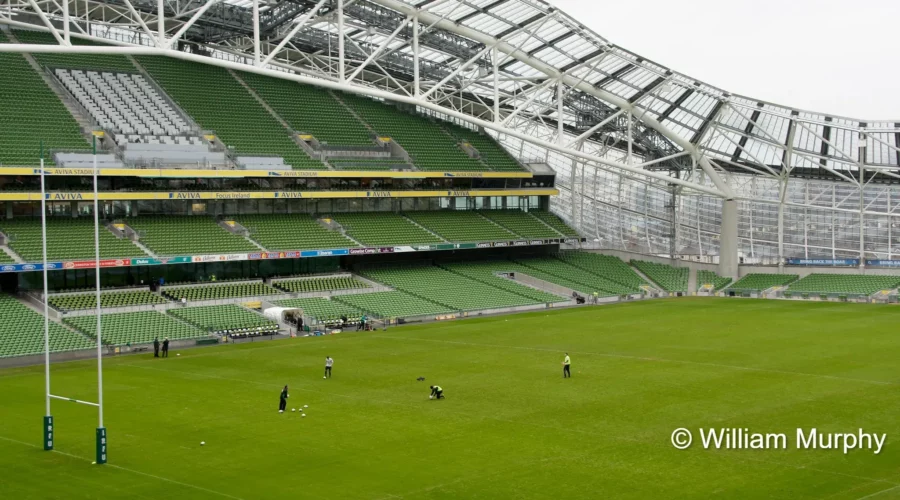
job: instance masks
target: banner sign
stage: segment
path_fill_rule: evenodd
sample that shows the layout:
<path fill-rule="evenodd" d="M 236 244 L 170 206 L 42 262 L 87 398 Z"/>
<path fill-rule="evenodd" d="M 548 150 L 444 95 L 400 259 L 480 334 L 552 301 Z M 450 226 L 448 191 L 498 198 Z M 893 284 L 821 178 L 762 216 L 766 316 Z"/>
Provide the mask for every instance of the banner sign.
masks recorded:
<path fill-rule="evenodd" d="M 63 263 L 63 267 L 68 270 L 75 269 L 85 269 L 94 268 L 97 263 L 93 259 L 88 261 L 69 261 Z M 99 261 L 99 267 L 103 268 L 114 267 L 126 267 L 131 265 L 130 259 L 106 259 Z"/>
<path fill-rule="evenodd" d="M 41 271 L 44 269 L 43 264 L 9 264 L 0 266 L 0 272 L 18 272 Z M 60 262 L 47 263 L 47 270 L 55 270 L 62 269 L 64 263 Z"/>
<path fill-rule="evenodd" d="M 798 259 L 786 259 L 786 265 L 799 266 L 822 266 L 845 267 L 859 266 L 860 260 L 858 259 Z"/>
<path fill-rule="evenodd" d="M 866 259 L 866 266 L 877 267 L 893 267 L 900 268 L 900 260 L 870 260 Z"/>
<path fill-rule="evenodd" d="M 171 264 L 231 262 L 254 260 L 274 260 L 353 255 L 364 255 L 453 250 L 482 248 L 536 246 L 558 244 L 567 241 L 580 241 L 576 239 L 545 239 L 543 240 L 523 240 L 473 243 L 445 243 L 428 245 L 362 248 L 266 252 L 163 257 L 155 258 L 105 259 L 100 261 L 100 267 L 104 268 L 163 265 Z M 52 262 L 47 264 L 48 270 L 68 270 L 91 269 L 95 267 L 95 260 Z M 0 264 L 0 273 L 42 271 L 43 264 Z M 859 262 L 849 259 L 836 261 L 818 260 L 802 260 L 811 264 L 788 264 L 795 265 L 854 265 Z M 871 262 L 893 263 L 888 265 L 900 268 L 900 261 L 866 261 Z M 841 262 L 841 264 L 826 264 L 826 262 Z M 802 259 L 791 259 L 799 262 Z"/>

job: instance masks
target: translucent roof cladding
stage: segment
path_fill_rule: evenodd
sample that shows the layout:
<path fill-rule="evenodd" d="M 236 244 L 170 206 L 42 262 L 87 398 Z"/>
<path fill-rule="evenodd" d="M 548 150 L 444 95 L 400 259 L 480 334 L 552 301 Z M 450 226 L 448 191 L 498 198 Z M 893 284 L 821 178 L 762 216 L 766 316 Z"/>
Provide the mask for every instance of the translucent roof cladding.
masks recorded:
<path fill-rule="evenodd" d="M 531 89 L 552 77 L 521 60 L 530 57 L 598 90 L 594 94 L 613 109 L 617 100 L 629 101 L 649 117 L 655 118 L 676 135 L 699 146 L 723 161 L 761 167 L 784 166 L 787 150 L 792 149 L 791 167 L 854 168 L 863 150 L 865 162 L 874 165 L 897 166 L 900 161 L 900 124 L 889 122 L 871 123 L 798 110 L 732 94 L 669 69 L 614 45 L 585 27 L 574 18 L 541 0 L 400 0 L 463 27 L 500 39 L 516 49 L 516 58 L 502 55 L 500 88 L 507 94 Z M 455 65 L 456 57 L 441 52 L 440 47 L 424 46 L 423 58 Z M 545 89 L 534 102 L 536 106 L 546 98 L 553 101 L 553 89 Z M 474 91 L 492 92 L 485 87 L 480 90 L 470 87 Z M 603 91 L 617 98 L 604 98 Z"/>

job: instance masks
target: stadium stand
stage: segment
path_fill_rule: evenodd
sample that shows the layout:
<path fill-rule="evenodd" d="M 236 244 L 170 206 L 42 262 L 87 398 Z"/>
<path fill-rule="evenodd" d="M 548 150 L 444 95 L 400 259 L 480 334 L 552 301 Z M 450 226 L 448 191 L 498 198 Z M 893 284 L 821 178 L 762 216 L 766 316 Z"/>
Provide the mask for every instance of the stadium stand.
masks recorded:
<path fill-rule="evenodd" d="M 0 295 L 0 346 L 0 358 L 39 354 L 44 352 L 44 319 L 42 315 L 36 312 L 9 295 Z M 50 329 L 50 351 L 55 352 L 71 351 L 95 348 L 95 343 L 83 336 L 69 330 L 55 322 L 51 321 L 49 325 Z"/>
<path fill-rule="evenodd" d="M 596 292 L 602 297 L 626 295 L 640 293 L 639 289 L 633 286 L 625 285 L 597 275 L 582 268 L 577 267 L 561 260 L 547 257 L 543 258 L 520 259 L 515 262 L 521 265 L 518 271 L 540 279 L 573 289 L 586 295 L 590 295 Z"/>
<path fill-rule="evenodd" d="M 635 293 L 648 283 L 641 277 L 626 263 L 618 257 L 588 252 L 576 251 L 565 251 L 559 253 L 557 257 L 568 264 L 582 269 L 602 278 L 625 286 Z"/>
<path fill-rule="evenodd" d="M 490 286 L 502 289 L 525 297 L 539 303 L 546 303 L 561 302 L 568 299 L 525 286 L 496 275 L 495 272 L 508 271 L 510 261 L 490 261 L 488 262 L 465 262 L 444 264 L 440 266 L 449 271 Z"/>
<path fill-rule="evenodd" d="M 68 54 L 36 53 L 32 55 L 40 64 L 49 68 L 64 68 L 100 71 L 134 72 L 135 68 L 126 56 L 99 54 Z M 12 30 L 13 35 L 22 43 L 44 45 L 58 45 L 57 41 L 53 35 L 49 33 L 27 30 Z M 107 46 L 103 44 L 71 36 L 70 40 L 73 46 Z"/>
<path fill-rule="evenodd" d="M 390 245 L 403 245 L 418 244 L 422 245 L 442 243 L 442 240 L 412 223 L 406 218 L 400 215 L 388 212 L 379 212 L 375 213 L 342 213 L 334 214 L 333 218 L 345 229 L 347 233 L 357 241 L 369 246 Z"/>
<path fill-rule="evenodd" d="M 149 216 L 128 218 L 122 221 L 140 234 L 140 242 L 156 254 L 162 256 L 206 254 L 220 254 L 259 251 L 257 247 L 239 235 L 233 234 L 219 226 L 215 220 L 202 216 Z"/>
<path fill-rule="evenodd" d="M 843 294 L 850 295 L 869 295 L 882 290 L 896 289 L 900 283 L 900 276 L 861 275 L 857 274 L 840 275 L 836 274 L 816 274 L 808 275 L 789 285 L 788 290 L 793 293 Z"/>
<path fill-rule="evenodd" d="M 47 230 L 48 240 L 47 244 L 48 260 L 70 260 L 93 259 L 95 255 L 94 226 L 92 218 L 77 218 L 53 217 L 47 219 Z M 0 220 L 0 229 L 9 239 L 9 247 L 25 261 L 34 263 L 43 261 L 41 219 L 17 219 Z M 99 231 L 101 258 L 108 259 L 136 257 L 146 257 L 146 254 L 129 240 L 118 238 L 105 227 L 101 227 Z"/>
<path fill-rule="evenodd" d="M 324 227 L 315 219 L 307 215 L 249 215 L 237 216 L 236 220 L 249 231 L 252 239 L 267 249 L 275 251 L 285 250 L 351 248 L 359 246 L 338 232 Z"/>
<path fill-rule="evenodd" d="M 292 293 L 306 293 L 369 288 L 369 285 L 351 276 L 344 277 L 322 277 L 304 278 L 280 281 L 273 283 L 273 287 Z"/>
<path fill-rule="evenodd" d="M 551 212 L 543 211 L 530 211 L 529 213 L 547 224 L 557 231 L 567 237 L 578 237 L 579 235 L 575 230 L 570 227 L 560 218 Z"/>
<path fill-rule="evenodd" d="M 711 271 L 702 270 L 698 270 L 697 275 L 697 286 L 699 291 L 704 285 L 713 285 L 713 289 L 717 291 L 724 288 L 731 283 L 732 279 L 727 277 L 722 277 Z"/>
<path fill-rule="evenodd" d="M 0 53 L 0 138 L 0 166 L 28 166 L 39 165 L 42 148 L 46 159 L 45 165 L 53 165 L 49 151 L 90 152 L 90 146 L 82 134 L 78 124 L 56 95 L 20 54 Z M 0 43 L 6 43 L 10 40 L 0 31 Z"/>
<path fill-rule="evenodd" d="M 339 295 L 332 298 L 355 309 L 380 318 L 397 318 L 443 314 L 453 312 L 450 308 L 402 291 L 389 291 L 360 294 L 346 295 Z"/>
<path fill-rule="evenodd" d="M 277 305 L 292 308 L 298 308 L 302 310 L 304 315 L 313 319 L 314 322 L 319 322 L 331 326 L 337 325 L 341 323 L 341 317 L 346 316 L 349 324 L 354 324 L 358 323 L 363 313 L 360 309 L 338 301 L 322 297 L 314 298 L 303 298 L 283 300 L 276 302 Z"/>
<path fill-rule="evenodd" d="M 181 340 L 207 337 L 206 333 L 195 327 L 189 325 L 163 313 L 152 311 L 142 311 L 129 313 L 103 314 L 101 325 L 104 344 L 115 345 L 138 344 L 151 343 L 156 337 L 161 341 L 165 338 L 172 340 Z M 64 318 L 64 323 L 95 339 L 97 325 L 96 316 L 91 315 Z"/>
<path fill-rule="evenodd" d="M 455 311 L 467 311 L 528 305 L 545 302 L 546 301 L 533 299 L 524 294 L 520 294 L 486 284 L 435 266 L 404 266 L 402 267 L 381 267 L 362 270 L 361 274 L 376 281 L 387 284 L 397 289 L 438 304 L 443 304 Z"/>
<path fill-rule="evenodd" d="M 799 275 L 787 274 L 775 274 L 751 273 L 741 278 L 729 286 L 728 289 L 733 290 L 760 291 L 776 286 L 784 286 L 798 279 Z"/>
<path fill-rule="evenodd" d="M 456 143 L 454 139 L 435 122 L 425 117 L 405 112 L 394 106 L 365 97 L 343 93 L 338 96 L 359 115 L 380 136 L 388 136 L 398 143 L 408 152 L 416 167 L 422 170 L 439 171 L 484 171 L 485 167 L 481 162 L 468 156 Z"/>
<path fill-rule="evenodd" d="M 168 313 L 204 331 L 210 332 L 218 335 L 225 334 L 238 337 L 275 334 L 279 329 L 278 324 L 254 312 L 234 304 L 170 309 Z"/>
<path fill-rule="evenodd" d="M 190 287 L 184 287 L 174 288 L 164 287 L 162 291 L 164 296 L 176 301 L 180 301 L 183 298 L 190 302 L 198 301 L 226 299 L 261 296 L 280 294 L 282 292 L 272 287 L 260 282 L 248 283 L 209 284 Z"/>
<path fill-rule="evenodd" d="M 654 282 L 662 287 L 665 291 L 672 292 L 687 292 L 688 284 L 689 272 L 688 268 L 678 268 L 664 264 L 638 260 L 631 260 L 631 264 Z"/>
<path fill-rule="evenodd" d="M 335 146 L 374 146 L 369 130 L 352 115 L 344 110 L 342 105 L 327 89 L 249 73 L 241 72 L 239 76 L 261 96 L 276 113 L 289 123 L 294 130 L 313 135 L 318 141 Z"/>
<path fill-rule="evenodd" d="M 105 308 L 164 304 L 168 302 L 159 295 L 145 290 L 135 290 L 131 291 L 101 292 L 101 307 Z M 84 294 L 62 295 L 50 295 L 49 304 L 56 309 L 64 312 L 77 310 L 92 309 L 96 308 L 96 298 L 94 293 L 86 293 Z"/>
<path fill-rule="evenodd" d="M 234 148 L 236 154 L 256 156 L 279 156 L 295 169 L 325 169 L 325 164 L 309 157 L 293 140 L 287 130 L 264 108 L 253 97 L 227 70 L 213 66 L 193 63 L 161 56 L 141 56 L 136 59 L 180 107 L 205 129 L 211 129 L 227 145 Z M 227 103 L 227 113 L 223 111 L 222 103 Z"/>
<path fill-rule="evenodd" d="M 475 212 L 467 211 L 418 211 L 404 213 L 407 217 L 434 233 L 451 242 L 478 242 L 511 240 L 518 239 L 517 235 L 489 221 Z"/>
<path fill-rule="evenodd" d="M 562 235 L 530 215 L 530 214 L 520 210 L 486 210 L 478 213 L 516 234 L 522 237 L 531 238 L 558 238 Z"/>
<path fill-rule="evenodd" d="M 491 170 L 498 171 L 523 171 L 522 167 L 511 155 L 489 136 L 465 127 L 450 123 L 445 123 L 444 128 L 455 137 L 462 142 L 467 142 L 479 152 L 481 160 L 490 167 Z"/>

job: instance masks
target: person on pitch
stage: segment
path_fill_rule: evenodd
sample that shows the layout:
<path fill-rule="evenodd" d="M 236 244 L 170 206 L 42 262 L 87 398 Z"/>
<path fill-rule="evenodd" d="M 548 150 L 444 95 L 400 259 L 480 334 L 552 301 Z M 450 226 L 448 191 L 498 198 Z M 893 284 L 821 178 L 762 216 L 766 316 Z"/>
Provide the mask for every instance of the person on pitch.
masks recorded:
<path fill-rule="evenodd" d="M 571 378 L 570 365 L 570 358 L 568 354 L 569 353 L 565 353 L 565 357 L 563 363 L 562 361 L 563 367 L 563 374 L 564 378 Z"/>
<path fill-rule="evenodd" d="M 163 342 L 162 347 L 162 357 L 168 358 L 169 346 L 169 339 L 166 337 Z"/>
<path fill-rule="evenodd" d="M 284 412 L 286 408 L 286 402 L 289 396 L 288 393 L 288 387 L 289 386 L 285 385 L 280 395 L 279 412 L 280 413 Z"/>
<path fill-rule="evenodd" d="M 325 368 L 325 373 L 323 377 L 324 378 L 330 378 L 331 376 L 333 363 L 333 359 L 329 357 L 326 357 Z"/>
<path fill-rule="evenodd" d="M 442 399 L 444 398 L 443 393 L 443 391 L 441 387 L 437 385 L 434 385 L 430 386 L 431 390 L 431 394 L 428 399 Z"/>
<path fill-rule="evenodd" d="M 159 343 L 158 337 L 155 337 L 153 343 L 154 355 L 155 359 L 159 357 L 160 345 L 160 341 Z"/>

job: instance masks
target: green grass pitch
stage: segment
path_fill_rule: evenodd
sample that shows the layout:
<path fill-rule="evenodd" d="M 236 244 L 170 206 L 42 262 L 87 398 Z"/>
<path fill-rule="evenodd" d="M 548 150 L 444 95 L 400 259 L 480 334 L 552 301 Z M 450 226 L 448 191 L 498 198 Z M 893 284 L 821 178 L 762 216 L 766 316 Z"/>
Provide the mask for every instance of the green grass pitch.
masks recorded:
<path fill-rule="evenodd" d="M 95 409 L 54 400 L 57 453 L 40 450 L 40 425 L 43 412 L 43 367 L 0 370 L 0 497 L 12 499 L 44 498 L 261 499 L 267 498 L 416 499 L 784 498 L 877 499 L 900 498 L 900 310 L 893 306 L 722 299 L 675 299 L 487 318 L 340 335 L 187 350 L 166 360 L 143 354 L 105 360 L 106 424 L 110 438 L 109 465 L 92 467 Z M 815 450 L 705 450 L 697 444 L 682 452 L 670 445 L 670 435 L 677 427 L 745 427 L 758 432 L 793 432 L 798 427 L 847 432 L 860 428 L 888 435 L 882 454 Z M 54 364 L 52 393 L 85 400 L 97 398 L 94 361 Z M 308 405 L 306 419 L 294 413 L 277 414 L 279 390 L 290 384 L 289 408 Z M 562 379 L 561 363 L 565 350 L 572 356 L 573 379 Z M 446 400 L 429 401 L 428 384 L 442 384 Z M 325 355 L 335 358 L 334 379 L 322 380 Z"/>

